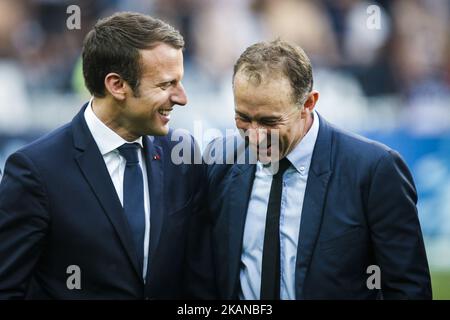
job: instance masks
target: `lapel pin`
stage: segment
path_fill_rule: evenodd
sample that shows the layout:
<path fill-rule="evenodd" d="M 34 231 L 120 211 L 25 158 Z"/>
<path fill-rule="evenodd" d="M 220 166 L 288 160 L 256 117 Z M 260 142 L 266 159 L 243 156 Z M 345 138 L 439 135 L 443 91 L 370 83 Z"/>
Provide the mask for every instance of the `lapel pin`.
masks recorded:
<path fill-rule="evenodd" d="M 160 156 L 157 154 L 153 156 L 153 160 L 160 160 Z"/>

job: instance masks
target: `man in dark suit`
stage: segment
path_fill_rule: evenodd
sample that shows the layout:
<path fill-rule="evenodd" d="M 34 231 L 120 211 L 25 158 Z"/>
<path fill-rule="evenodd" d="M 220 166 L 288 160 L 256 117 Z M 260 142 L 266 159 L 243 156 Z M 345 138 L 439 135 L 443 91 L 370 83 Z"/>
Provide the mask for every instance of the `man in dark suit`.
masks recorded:
<path fill-rule="evenodd" d="M 233 139 L 213 141 L 206 150 L 209 206 L 211 217 L 211 248 L 216 290 L 220 299 L 428 299 L 432 298 L 429 270 L 416 207 L 417 197 L 413 179 L 405 163 L 397 152 L 381 144 L 334 127 L 314 110 L 319 94 L 313 87 L 312 68 L 308 58 L 302 49 L 295 45 L 279 40 L 268 43 L 259 43 L 247 48 L 235 65 L 233 79 L 236 125 L 246 138 L 237 142 Z M 233 155 L 226 154 L 230 150 L 235 150 Z"/>
<path fill-rule="evenodd" d="M 181 82 L 183 75 L 183 38 L 176 30 L 162 21 L 143 15 L 131 13 L 119 13 L 99 21 L 86 37 L 83 49 L 83 71 L 86 84 L 93 96 L 71 122 L 9 156 L 0 188 L 0 299 L 17 298 L 46 299 L 171 299 L 183 297 L 185 262 L 185 250 L 189 228 L 200 201 L 201 170 L 197 166 L 171 161 L 171 151 L 181 139 L 187 139 L 191 151 L 195 151 L 193 139 L 190 135 L 174 137 L 168 127 L 171 112 L 175 105 L 186 105 L 187 99 Z"/>

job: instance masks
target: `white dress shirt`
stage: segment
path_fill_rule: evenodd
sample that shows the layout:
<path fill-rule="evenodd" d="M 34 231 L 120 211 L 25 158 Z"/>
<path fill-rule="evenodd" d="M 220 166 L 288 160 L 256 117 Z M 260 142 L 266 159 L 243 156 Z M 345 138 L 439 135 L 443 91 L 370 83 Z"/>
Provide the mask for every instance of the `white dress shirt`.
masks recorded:
<path fill-rule="evenodd" d="M 319 117 L 313 112 L 313 123 L 310 129 L 304 137 L 286 157 L 292 163 L 283 176 L 283 184 L 280 215 L 280 298 L 284 300 L 292 300 L 296 298 L 295 287 L 296 260 L 302 210 L 309 170 L 312 156 L 319 129 Z M 273 176 L 273 172 L 258 162 L 246 217 L 243 240 L 243 247 L 241 257 L 240 282 L 241 287 L 239 297 L 246 300 L 256 300 L 260 299 L 262 259 L 266 217 L 271 185 Z"/>
<path fill-rule="evenodd" d="M 84 115 L 87 125 L 101 153 L 120 201 L 123 207 L 123 181 L 126 164 L 126 160 L 119 152 L 117 148 L 126 143 L 138 143 L 141 147 L 141 151 L 138 155 L 139 159 L 139 164 L 143 174 L 145 221 L 144 251 L 143 272 L 143 277 L 144 283 L 147 270 L 149 242 L 150 220 L 150 202 L 149 189 L 147 175 L 147 170 L 143 156 L 143 146 L 142 137 L 132 142 L 128 142 L 104 124 L 94 113 L 92 107 L 92 98 L 85 110 Z"/>

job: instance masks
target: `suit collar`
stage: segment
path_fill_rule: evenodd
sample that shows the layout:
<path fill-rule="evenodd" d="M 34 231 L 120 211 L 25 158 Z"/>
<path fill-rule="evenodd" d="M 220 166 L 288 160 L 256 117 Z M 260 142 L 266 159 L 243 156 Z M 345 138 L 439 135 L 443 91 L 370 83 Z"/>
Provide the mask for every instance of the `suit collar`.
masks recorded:
<path fill-rule="evenodd" d="M 319 131 L 313 153 L 311 163 L 311 168 L 316 175 L 318 176 L 332 171 L 332 165 L 333 143 L 333 134 L 334 130 L 330 124 L 318 113 L 317 113 L 320 123 Z"/>
<path fill-rule="evenodd" d="M 295 278 L 296 284 L 296 295 L 297 299 L 303 299 L 303 294 L 302 290 L 307 273 L 316 244 L 320 229 L 328 185 L 332 172 L 333 136 L 333 130 L 327 121 L 319 116 L 320 120 L 320 126 L 318 135 L 311 162 L 311 166 L 308 177 L 303 205 L 298 244 L 297 253 L 297 265 Z"/>
<path fill-rule="evenodd" d="M 73 119 L 71 123 L 73 137 L 74 141 L 74 147 L 80 151 L 83 151 L 90 147 L 93 144 L 95 144 L 95 140 L 93 138 L 91 134 L 84 118 L 84 112 L 88 104 L 86 102 L 78 113 Z"/>
<path fill-rule="evenodd" d="M 164 196 L 164 154 L 161 146 L 156 143 L 157 140 L 145 135 L 143 139 L 146 165 L 148 173 L 148 182 L 150 198 L 150 237 L 149 252 L 148 256 L 149 260 L 148 266 L 147 277 L 151 275 L 152 268 L 152 264 L 156 259 L 156 255 L 164 219 L 164 205 L 165 201 Z M 149 283 L 148 278 L 147 279 L 147 283 Z"/>
<path fill-rule="evenodd" d="M 238 291 L 240 262 L 241 258 L 243 235 L 247 210 L 255 175 L 256 165 L 245 164 L 241 165 L 234 165 L 232 169 L 231 178 L 231 187 L 228 202 L 229 207 L 228 214 L 227 232 L 228 236 L 228 281 L 226 291 L 226 295 L 227 299 L 237 299 Z"/>
<path fill-rule="evenodd" d="M 303 138 L 294 148 L 287 156 L 293 167 L 301 174 L 303 170 L 308 171 L 309 169 L 311 160 L 318 134 L 320 126 L 320 120 L 315 110 L 312 113 L 313 122 L 311 127 Z"/>
<path fill-rule="evenodd" d="M 84 114 L 87 104 L 85 104 L 80 111 L 74 118 L 71 123 L 74 142 L 74 146 L 78 152 L 75 155 L 75 159 L 83 175 L 87 181 L 98 200 L 105 214 L 113 226 L 134 268 L 139 279 L 142 279 L 141 268 L 138 263 L 138 259 L 124 212 L 110 176 L 99 149 L 94 139 L 91 134 L 84 118 Z"/>

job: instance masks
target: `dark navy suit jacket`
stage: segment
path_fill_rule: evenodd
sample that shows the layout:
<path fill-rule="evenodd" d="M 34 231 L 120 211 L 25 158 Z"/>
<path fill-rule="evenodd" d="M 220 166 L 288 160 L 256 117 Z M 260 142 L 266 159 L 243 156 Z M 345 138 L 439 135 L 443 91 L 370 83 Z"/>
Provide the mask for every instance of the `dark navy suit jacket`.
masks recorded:
<path fill-rule="evenodd" d="M 150 235 L 148 276 L 144 285 L 126 218 L 103 159 L 84 119 L 85 105 L 72 122 L 14 153 L 7 161 L 0 187 L 0 298 L 63 299 L 169 299 L 184 297 L 184 273 L 186 269 L 186 249 L 189 226 L 197 211 L 201 198 L 202 171 L 200 166 L 185 164 L 175 165 L 170 159 L 172 150 L 178 141 L 171 141 L 171 135 L 143 139 L 148 176 L 150 199 Z M 71 273 L 67 273 L 67 267 L 77 265 L 81 271 L 81 290 L 69 289 L 66 283 Z M 185 135 L 189 145 L 193 150 L 195 145 L 191 136 Z"/>
<path fill-rule="evenodd" d="M 301 217 L 295 278 L 296 299 L 373 299 L 381 297 L 388 299 L 428 299 L 432 298 L 429 270 L 416 207 L 417 197 L 413 179 L 406 165 L 398 153 L 381 144 L 335 128 L 321 117 L 319 132 L 312 158 Z M 211 216 L 211 248 L 214 285 L 219 299 L 237 299 L 239 290 L 239 275 L 244 226 L 256 166 L 249 164 L 213 164 L 208 167 L 208 187 L 209 209 Z M 367 288 L 367 280 L 374 272 L 366 273 L 370 265 L 378 265 L 381 272 L 381 290 Z"/>

